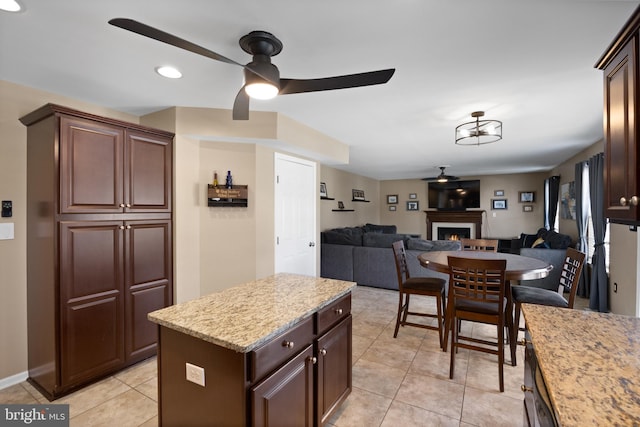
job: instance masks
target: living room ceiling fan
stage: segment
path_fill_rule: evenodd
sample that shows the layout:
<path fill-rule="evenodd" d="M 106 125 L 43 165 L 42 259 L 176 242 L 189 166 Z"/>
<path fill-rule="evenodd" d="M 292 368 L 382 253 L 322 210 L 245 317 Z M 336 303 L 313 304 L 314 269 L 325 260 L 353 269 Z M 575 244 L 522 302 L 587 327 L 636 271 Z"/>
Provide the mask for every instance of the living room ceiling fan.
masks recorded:
<path fill-rule="evenodd" d="M 422 178 L 422 180 L 429 181 L 445 182 L 459 180 L 460 178 L 456 176 L 451 175 L 447 175 L 445 174 L 445 170 L 446 166 L 440 166 L 441 173 L 437 176 L 432 177 Z"/>
<path fill-rule="evenodd" d="M 115 18 L 108 21 L 112 25 L 173 46 L 222 62 L 243 67 L 244 71 L 245 82 L 235 98 L 233 109 L 233 120 L 249 120 L 249 98 L 267 99 L 280 95 L 341 89 L 382 84 L 387 83 L 394 73 L 396 69 L 389 69 L 353 74 L 313 79 L 297 79 L 281 78 L 277 67 L 271 63 L 271 57 L 277 55 L 282 49 L 283 43 L 272 34 L 264 31 L 253 31 L 239 39 L 239 43 L 242 49 L 253 56 L 252 61 L 244 65 L 226 57 L 178 37 L 134 20 L 126 18 Z"/>

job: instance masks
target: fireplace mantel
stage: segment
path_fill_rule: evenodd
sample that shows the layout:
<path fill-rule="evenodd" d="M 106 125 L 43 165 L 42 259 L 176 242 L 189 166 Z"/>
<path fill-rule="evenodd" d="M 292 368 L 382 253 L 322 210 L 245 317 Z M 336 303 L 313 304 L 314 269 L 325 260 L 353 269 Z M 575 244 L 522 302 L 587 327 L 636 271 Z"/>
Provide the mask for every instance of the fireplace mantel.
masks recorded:
<path fill-rule="evenodd" d="M 429 210 L 424 211 L 426 215 L 427 233 L 427 239 L 432 241 L 432 224 L 440 222 L 453 223 L 471 223 L 475 224 L 475 238 L 481 238 L 482 222 L 482 216 L 485 212 L 484 210 L 454 211 L 446 211 Z"/>

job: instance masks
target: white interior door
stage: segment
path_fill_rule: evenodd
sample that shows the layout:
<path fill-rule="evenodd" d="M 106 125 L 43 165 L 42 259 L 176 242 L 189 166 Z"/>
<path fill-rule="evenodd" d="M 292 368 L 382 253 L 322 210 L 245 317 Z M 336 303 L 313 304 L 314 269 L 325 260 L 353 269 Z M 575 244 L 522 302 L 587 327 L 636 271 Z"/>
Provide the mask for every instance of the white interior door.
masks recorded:
<path fill-rule="evenodd" d="M 316 163 L 275 152 L 275 234 L 276 238 L 275 255 L 275 272 L 286 272 L 316 276 L 316 201 L 318 197 L 316 181 Z"/>

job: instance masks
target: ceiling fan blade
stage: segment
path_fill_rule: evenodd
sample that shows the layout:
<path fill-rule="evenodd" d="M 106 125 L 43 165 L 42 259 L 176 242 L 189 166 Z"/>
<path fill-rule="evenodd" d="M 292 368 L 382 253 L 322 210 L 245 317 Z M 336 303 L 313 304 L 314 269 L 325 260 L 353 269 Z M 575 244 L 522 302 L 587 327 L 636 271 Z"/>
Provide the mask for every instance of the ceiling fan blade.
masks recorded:
<path fill-rule="evenodd" d="M 279 94 L 289 94 L 330 90 L 382 84 L 386 83 L 393 75 L 396 69 L 386 69 L 377 71 L 332 77 L 315 79 L 290 79 L 280 78 L 280 89 Z"/>
<path fill-rule="evenodd" d="M 246 66 L 235 61 L 195 44 L 163 31 L 134 20 L 126 18 L 115 18 L 108 21 L 109 24 L 173 46 L 219 61 L 240 66 L 244 68 Z"/>
<path fill-rule="evenodd" d="M 249 120 L 249 105 L 250 97 L 247 95 L 243 86 L 238 93 L 235 99 L 233 109 L 232 116 L 233 120 Z"/>

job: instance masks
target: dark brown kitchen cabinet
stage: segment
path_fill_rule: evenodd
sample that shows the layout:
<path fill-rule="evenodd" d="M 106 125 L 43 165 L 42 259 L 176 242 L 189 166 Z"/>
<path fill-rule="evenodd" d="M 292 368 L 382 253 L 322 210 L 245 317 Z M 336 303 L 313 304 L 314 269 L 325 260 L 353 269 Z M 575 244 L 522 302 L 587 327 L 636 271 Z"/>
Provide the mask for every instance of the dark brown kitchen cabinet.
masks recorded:
<path fill-rule="evenodd" d="M 638 112 L 638 63 L 639 59 L 638 34 L 640 27 L 639 8 L 623 28 L 595 66 L 604 71 L 604 93 L 603 118 L 605 167 L 604 172 L 604 203 L 605 215 L 612 222 L 635 224 L 640 221 L 640 175 L 638 171 L 640 164 L 640 152 L 637 147 L 640 130 Z"/>
<path fill-rule="evenodd" d="M 351 293 L 337 299 L 251 351 L 242 353 L 160 325 L 159 378 L 159 421 L 161 426 L 186 425 L 206 425 L 295 426 L 323 426 L 352 390 L 352 334 Z M 200 386 L 185 379 L 185 363 L 201 366 L 205 373 L 205 384 Z"/>
<path fill-rule="evenodd" d="M 173 292 L 171 191 L 172 185 L 172 134 L 48 104 L 20 119 L 27 128 L 27 295 L 29 358 L 29 380 L 51 400 L 157 353 L 157 327 L 147 319 L 147 313 L 171 305 Z"/>

